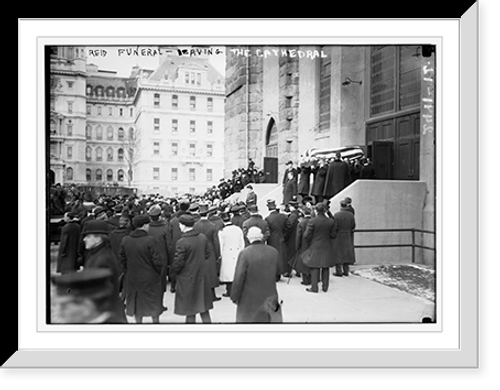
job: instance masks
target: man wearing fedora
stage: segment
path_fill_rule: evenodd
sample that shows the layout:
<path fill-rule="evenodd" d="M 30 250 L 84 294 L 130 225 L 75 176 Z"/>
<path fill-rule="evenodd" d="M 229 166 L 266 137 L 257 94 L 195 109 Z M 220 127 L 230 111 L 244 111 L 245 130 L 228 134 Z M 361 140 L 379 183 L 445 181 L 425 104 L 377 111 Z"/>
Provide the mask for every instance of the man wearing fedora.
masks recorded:
<path fill-rule="evenodd" d="M 148 234 L 150 218 L 148 214 L 141 214 L 133 218 L 133 224 L 136 229 L 127 236 L 123 238 L 120 251 L 120 258 L 125 274 L 125 283 L 124 287 L 126 304 L 126 314 L 135 317 L 136 323 L 142 323 L 144 317 L 152 317 L 153 323 L 159 323 L 159 316 L 165 309 L 163 306 L 163 292 L 161 278 L 163 263 L 158 253 L 154 237 Z"/>
<path fill-rule="evenodd" d="M 209 208 L 207 203 L 201 203 L 199 206 L 199 210 L 200 220 L 194 224 L 194 230 L 204 235 L 207 239 L 210 252 L 210 256 L 206 265 L 209 278 L 209 284 L 212 291 L 214 301 L 218 301 L 222 299 L 216 296 L 215 289 L 220 284 L 217 272 L 217 263 L 220 263 L 220 247 L 218 237 L 218 231 L 216 227 L 212 222 L 208 221 Z"/>
<path fill-rule="evenodd" d="M 63 274 L 77 271 L 79 269 L 78 260 L 79 241 L 80 239 L 81 229 L 80 224 L 71 211 L 64 214 L 64 225 L 61 229 L 60 241 L 59 245 L 56 271 Z"/>
<path fill-rule="evenodd" d="M 118 297 L 120 288 L 119 283 L 120 271 L 118 262 L 111 248 L 109 237 L 109 233 L 108 226 L 104 220 L 93 220 L 87 222 L 84 227 L 81 234 L 87 253 L 87 258 L 84 266 L 84 270 L 99 269 L 105 269 L 110 271 L 110 281 L 113 291 L 113 296 Z M 123 307 L 123 302 L 117 298 L 113 303 L 113 313 L 118 323 L 127 323 Z"/>
<path fill-rule="evenodd" d="M 284 276 L 287 277 L 291 276 L 292 272 L 292 264 L 294 263 L 294 259 L 297 252 L 296 245 L 297 226 L 298 226 L 300 214 L 299 215 L 298 207 L 299 203 L 295 200 L 291 200 L 288 205 L 290 212 L 287 217 L 283 231 L 283 235 L 285 251 L 284 251 L 287 270 Z M 296 271 L 298 275 L 300 278 L 300 272 Z"/>
<path fill-rule="evenodd" d="M 269 236 L 267 240 L 267 244 L 275 248 L 279 252 L 278 272 L 275 279 L 278 280 L 287 272 L 288 265 L 285 259 L 285 250 L 283 232 L 287 220 L 287 216 L 278 210 L 275 200 L 269 199 L 266 201 L 269 212 L 268 216 L 265 219 L 269 227 Z"/>
<path fill-rule="evenodd" d="M 197 314 L 200 314 L 203 323 L 211 323 L 211 319 L 209 311 L 213 308 L 213 297 L 210 284 L 210 277 L 208 274 L 206 265 L 209 259 L 212 254 L 209 247 L 208 240 L 204 235 L 194 230 L 195 219 L 192 215 L 184 214 L 179 217 L 179 225 L 182 232 L 181 238 L 177 241 L 174 259 L 171 267 L 173 274 L 176 279 L 176 291 L 174 305 L 174 313 L 178 315 L 186 316 L 186 323 L 194 323 Z"/>
<path fill-rule="evenodd" d="M 335 262 L 335 271 L 334 275 L 340 277 L 345 276 L 349 276 L 350 266 L 355 263 L 354 236 L 354 231 L 356 226 L 354 214 L 347 208 L 348 204 L 344 199 L 340 203 L 341 208 L 333 216 L 336 223 L 336 238 L 333 242 L 333 258 Z"/>
<path fill-rule="evenodd" d="M 172 230 L 169 222 L 165 219 L 161 218 L 162 210 L 159 205 L 152 205 L 148 211 L 148 214 L 150 218 L 148 234 L 154 237 L 158 254 L 162 262 L 161 282 L 163 291 L 166 292 L 168 269 L 170 260 L 173 255 L 172 240 Z"/>

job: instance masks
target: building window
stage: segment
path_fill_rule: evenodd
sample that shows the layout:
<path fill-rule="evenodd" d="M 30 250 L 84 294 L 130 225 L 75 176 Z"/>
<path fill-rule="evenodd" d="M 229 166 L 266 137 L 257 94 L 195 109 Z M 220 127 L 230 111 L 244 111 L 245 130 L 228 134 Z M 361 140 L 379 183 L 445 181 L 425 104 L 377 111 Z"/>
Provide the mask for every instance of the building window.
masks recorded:
<path fill-rule="evenodd" d="M 73 134 L 73 127 L 72 123 L 68 123 L 67 126 L 67 132 L 68 136 L 72 136 Z"/>
<path fill-rule="evenodd" d="M 113 138 L 113 129 L 110 125 L 107 129 L 107 138 L 108 140 L 112 140 Z"/>
<path fill-rule="evenodd" d="M 111 116 L 113 115 L 113 109 L 111 105 L 108 109 L 108 115 Z"/>
<path fill-rule="evenodd" d="M 177 142 L 173 142 L 171 145 L 172 151 L 172 156 L 177 156 L 178 154 L 178 144 Z"/>
<path fill-rule="evenodd" d="M 190 134 L 195 134 L 196 130 L 196 122 L 193 120 L 191 120 L 190 123 Z"/>
<path fill-rule="evenodd" d="M 160 130 L 160 118 L 154 118 L 154 129 L 153 127 L 154 132 L 159 132 Z"/>
<path fill-rule="evenodd" d="M 103 95 L 103 87 L 101 86 L 97 86 L 95 90 L 96 91 L 96 95 L 99 97 L 102 97 Z"/>
<path fill-rule="evenodd" d="M 73 147 L 69 146 L 67 148 L 67 157 L 68 159 L 72 159 L 72 148 Z"/>
<path fill-rule="evenodd" d="M 68 89 L 72 90 L 74 85 L 74 82 L 72 81 L 67 81 Z"/>
<path fill-rule="evenodd" d="M 86 160 L 89 161 L 91 160 L 92 151 L 90 147 L 88 146 L 87 145 L 85 153 L 86 157 Z"/>
<path fill-rule="evenodd" d="M 96 172 L 96 181 L 102 181 L 102 171 L 101 169 L 97 169 Z"/>
<path fill-rule="evenodd" d="M 211 168 L 207 168 L 206 173 L 206 179 L 209 183 L 210 182 L 213 180 L 213 170 Z"/>
<path fill-rule="evenodd" d="M 195 181 L 196 179 L 196 177 L 195 168 L 189 168 L 189 180 L 191 181 Z"/>
<path fill-rule="evenodd" d="M 386 113 L 393 112 L 395 108 L 395 82 L 396 60 L 396 46 L 381 46 L 372 48 L 371 53 L 371 59 L 370 68 L 371 72 L 370 99 L 370 116 L 374 116 Z"/>
<path fill-rule="evenodd" d="M 110 169 L 109 168 L 106 172 L 106 178 L 108 182 L 113 181 L 113 171 Z"/>
<path fill-rule="evenodd" d="M 109 97 L 114 97 L 115 93 L 115 92 L 114 88 L 110 86 L 106 90 L 106 96 Z"/>
<path fill-rule="evenodd" d="M 196 144 L 192 143 L 190 143 L 189 146 L 189 155 L 191 156 L 195 156 L 196 152 Z"/>
<path fill-rule="evenodd" d="M 91 171 L 90 169 L 86 169 L 86 179 L 87 181 L 91 181 Z"/>
<path fill-rule="evenodd" d="M 160 176 L 160 168 L 158 167 L 153 167 L 153 180 L 159 180 Z"/>
<path fill-rule="evenodd" d="M 201 84 L 201 73 L 197 73 L 197 85 L 200 86 Z"/>
<path fill-rule="evenodd" d="M 177 95 L 173 95 L 172 98 L 172 107 L 173 109 L 177 109 L 178 107 L 178 97 Z"/>
<path fill-rule="evenodd" d="M 112 161 L 113 159 L 113 150 L 110 146 L 107 150 L 107 159 L 108 161 Z"/>
<path fill-rule="evenodd" d="M 89 105 L 87 105 L 86 110 L 87 115 L 91 115 L 91 106 Z"/>
<path fill-rule="evenodd" d="M 319 101 L 320 105 L 319 109 L 320 121 L 319 126 L 320 132 L 327 131 L 330 129 L 331 100 L 331 58 L 332 57 L 328 56 L 320 59 L 320 92 Z"/>
<path fill-rule="evenodd" d="M 87 125 L 86 128 L 86 139 L 90 140 L 92 137 L 92 129 L 90 125 Z"/>
<path fill-rule="evenodd" d="M 185 72 L 185 84 L 189 84 L 189 80 L 190 78 L 189 76 L 189 72 Z"/>
<path fill-rule="evenodd" d="M 173 167 L 172 169 L 171 167 L 171 180 L 173 181 L 177 181 L 178 179 L 178 168 Z"/>
<path fill-rule="evenodd" d="M 207 124 L 207 134 L 213 134 L 213 123 L 212 121 L 208 121 Z"/>
<path fill-rule="evenodd" d="M 153 154 L 155 155 L 159 155 L 160 153 L 160 142 L 158 141 L 154 141 L 153 144 Z"/>
<path fill-rule="evenodd" d="M 209 97 L 207 100 L 207 110 L 209 111 L 213 111 L 213 98 Z"/>
<path fill-rule="evenodd" d="M 129 141 L 133 141 L 134 139 L 134 130 L 133 128 L 129 128 Z"/>
<path fill-rule="evenodd" d="M 118 169 L 117 176 L 117 180 L 120 182 L 124 181 L 124 172 L 121 168 L 119 171 Z"/>
<path fill-rule="evenodd" d="M 51 120 L 50 123 L 50 134 L 53 135 L 57 134 L 56 126 L 56 122 L 53 120 Z"/>
<path fill-rule="evenodd" d="M 102 140 L 103 135 L 102 128 L 99 124 L 96 129 L 96 139 L 98 140 Z"/>
<path fill-rule="evenodd" d="M 124 98 L 125 96 L 125 89 L 122 87 L 121 87 L 117 89 L 117 94 L 119 98 Z"/>
<path fill-rule="evenodd" d="M 118 140 L 123 141 L 125 136 L 124 131 L 124 129 L 123 128 L 119 128 L 118 131 Z"/>
<path fill-rule="evenodd" d="M 156 93 L 154 95 L 154 107 L 160 107 L 160 94 Z"/>
<path fill-rule="evenodd" d="M 191 72 L 191 84 L 195 85 L 193 84 L 195 84 L 195 73 L 193 72 Z"/>
<path fill-rule="evenodd" d="M 66 171 L 66 180 L 71 181 L 73 180 L 73 169 L 70 167 L 68 167 Z"/>
<path fill-rule="evenodd" d="M 103 148 L 99 147 L 96 150 L 96 160 L 98 161 L 102 161 L 102 149 Z"/>
<path fill-rule="evenodd" d="M 91 85 L 88 85 L 86 88 L 86 94 L 89 96 L 91 96 L 93 91 L 93 89 Z"/>
<path fill-rule="evenodd" d="M 171 187 L 171 191 L 176 197 L 178 194 L 178 188 L 176 187 Z"/>
<path fill-rule="evenodd" d="M 196 97 L 192 96 L 190 98 L 190 110 L 196 110 Z"/>
<path fill-rule="evenodd" d="M 123 108 L 119 108 L 119 116 L 123 116 L 124 115 L 124 111 Z"/>
<path fill-rule="evenodd" d="M 172 132 L 173 134 L 177 134 L 178 132 L 178 120 L 176 119 L 172 119 Z"/>
<path fill-rule="evenodd" d="M 73 113 L 73 102 L 67 102 L 67 105 L 68 113 Z"/>
<path fill-rule="evenodd" d="M 118 161 L 123 161 L 124 159 L 124 150 L 120 148 L 119 150 L 118 148 Z"/>
<path fill-rule="evenodd" d="M 130 113 L 129 114 L 131 118 L 133 115 L 133 108 L 130 108 Z"/>
<path fill-rule="evenodd" d="M 102 108 L 101 106 L 97 106 L 97 115 L 102 115 Z"/>
<path fill-rule="evenodd" d="M 189 193 L 191 194 L 195 194 L 196 190 L 194 187 L 190 187 L 189 189 Z"/>
<path fill-rule="evenodd" d="M 207 157 L 212 157 L 213 155 L 213 145 L 211 144 L 207 144 Z"/>

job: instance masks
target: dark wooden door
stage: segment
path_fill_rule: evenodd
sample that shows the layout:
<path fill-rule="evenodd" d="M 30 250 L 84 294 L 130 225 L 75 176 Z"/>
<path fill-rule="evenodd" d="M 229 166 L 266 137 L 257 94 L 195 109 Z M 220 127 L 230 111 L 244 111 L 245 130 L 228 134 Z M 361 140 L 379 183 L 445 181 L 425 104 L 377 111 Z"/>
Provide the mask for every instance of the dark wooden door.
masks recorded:
<path fill-rule="evenodd" d="M 376 176 L 374 176 L 378 179 L 384 179 L 389 180 L 393 178 L 394 155 L 393 153 L 394 143 L 389 141 L 373 141 L 371 154 Z"/>
<path fill-rule="evenodd" d="M 268 183 L 278 183 L 278 158 L 272 157 L 264 157 L 264 162 L 265 182 Z"/>

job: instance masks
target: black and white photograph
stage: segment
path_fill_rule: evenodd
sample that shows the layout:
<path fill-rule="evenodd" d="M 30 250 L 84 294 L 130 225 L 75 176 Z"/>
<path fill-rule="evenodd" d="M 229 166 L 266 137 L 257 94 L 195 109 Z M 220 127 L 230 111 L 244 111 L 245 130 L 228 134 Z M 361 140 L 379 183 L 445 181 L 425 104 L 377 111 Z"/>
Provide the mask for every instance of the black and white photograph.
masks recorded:
<path fill-rule="evenodd" d="M 199 324 L 202 328 L 215 324 L 373 324 L 420 324 L 424 327 L 437 322 L 439 268 L 436 261 L 436 236 L 439 232 L 436 217 L 436 147 L 440 147 L 436 111 L 438 53 L 436 45 L 412 40 L 407 43 L 361 45 L 301 44 L 181 45 L 175 44 L 83 45 L 79 42 L 44 46 L 47 253 L 46 260 L 46 324 L 50 326 L 92 324 L 133 326 L 137 324 Z"/>
<path fill-rule="evenodd" d="M 70 384 L 77 389 L 100 384 L 128 388 L 147 385 L 180 384 L 253 387 L 334 385 L 411 388 L 477 384 L 479 374 L 494 373 L 493 345 L 496 310 L 486 309 L 496 298 L 484 289 L 495 284 L 497 263 L 483 257 L 493 247 L 494 226 L 480 229 L 480 201 L 496 194 L 480 188 L 495 181 L 493 160 L 496 142 L 485 139 L 478 126 L 489 117 L 479 106 L 481 83 L 494 91 L 496 60 L 481 62 L 490 73 L 480 77 L 479 54 L 497 55 L 478 40 L 492 41 L 483 24 L 495 24 L 493 13 L 484 0 L 462 9 L 458 3 L 445 10 L 447 18 L 427 17 L 428 3 L 403 18 L 231 18 L 19 18 L 18 28 L 18 144 L 18 262 L 5 261 L 7 279 L 17 278 L 17 314 L 5 321 L 11 328 L 4 342 L 0 382 L 16 380 L 40 387 Z M 490 222 L 494 221 L 494 203 L 481 209 Z M 495 96 L 480 103 L 493 109 Z"/>

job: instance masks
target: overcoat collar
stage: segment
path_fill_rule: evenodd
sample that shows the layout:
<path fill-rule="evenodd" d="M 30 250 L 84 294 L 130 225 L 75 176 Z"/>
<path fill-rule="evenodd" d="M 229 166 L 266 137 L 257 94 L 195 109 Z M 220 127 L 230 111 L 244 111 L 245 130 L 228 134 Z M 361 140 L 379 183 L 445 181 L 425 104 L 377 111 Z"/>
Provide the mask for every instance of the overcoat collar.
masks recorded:
<path fill-rule="evenodd" d="M 132 232 L 130 234 L 131 237 L 143 237 L 148 235 L 148 233 L 144 230 L 140 228 L 136 229 Z"/>
<path fill-rule="evenodd" d="M 193 229 L 194 230 L 191 230 L 187 232 L 182 234 L 182 237 L 189 237 L 198 235 L 199 233 Z"/>

